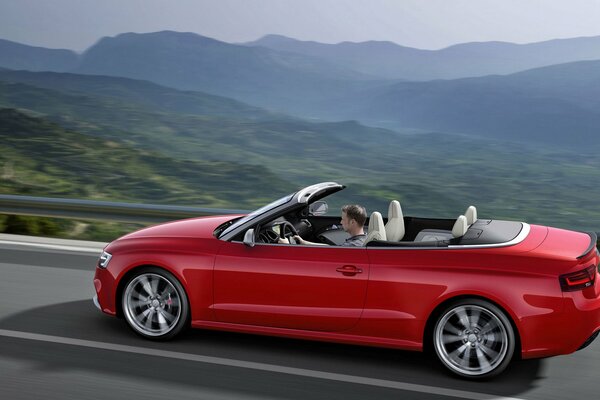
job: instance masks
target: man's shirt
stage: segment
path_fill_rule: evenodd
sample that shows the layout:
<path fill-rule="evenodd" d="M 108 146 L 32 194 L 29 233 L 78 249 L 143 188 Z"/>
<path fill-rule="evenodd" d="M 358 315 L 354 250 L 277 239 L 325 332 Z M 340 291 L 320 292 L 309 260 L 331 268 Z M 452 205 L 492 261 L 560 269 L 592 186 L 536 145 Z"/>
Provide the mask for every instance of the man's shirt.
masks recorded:
<path fill-rule="evenodd" d="M 346 239 L 342 246 L 356 246 L 358 247 L 363 246 L 367 236 L 366 234 L 359 234 Z"/>

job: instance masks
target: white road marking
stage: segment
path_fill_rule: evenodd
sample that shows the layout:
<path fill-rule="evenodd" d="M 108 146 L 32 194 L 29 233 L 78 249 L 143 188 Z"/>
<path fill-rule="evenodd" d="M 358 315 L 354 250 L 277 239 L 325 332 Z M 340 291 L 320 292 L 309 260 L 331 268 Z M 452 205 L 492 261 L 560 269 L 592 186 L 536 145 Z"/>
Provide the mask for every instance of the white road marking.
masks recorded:
<path fill-rule="evenodd" d="M 320 371 L 262 363 L 184 353 L 141 347 L 71 338 L 26 332 L 0 329 L 0 336 L 29 340 L 54 343 L 121 352 L 168 358 L 188 361 L 205 363 L 263 371 L 288 374 L 305 377 L 335 381 L 353 384 L 358 384 L 416 392 L 444 396 L 476 400 L 523 400 L 518 398 L 500 397 L 488 394 L 415 384 L 372 378 Z"/>
<path fill-rule="evenodd" d="M 87 247 L 73 246 L 52 244 L 12 241 L 1 240 L 0 245 L 5 244 L 17 246 L 33 247 L 37 248 L 75 252 L 92 253 L 100 255 L 102 248 Z"/>

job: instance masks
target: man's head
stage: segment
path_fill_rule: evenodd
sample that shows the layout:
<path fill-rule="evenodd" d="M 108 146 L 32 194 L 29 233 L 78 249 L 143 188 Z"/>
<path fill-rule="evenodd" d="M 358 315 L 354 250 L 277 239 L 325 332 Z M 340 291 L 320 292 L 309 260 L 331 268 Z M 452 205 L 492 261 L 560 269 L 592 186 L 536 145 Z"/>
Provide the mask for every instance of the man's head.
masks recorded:
<path fill-rule="evenodd" d="M 344 230 L 345 231 L 353 235 L 361 233 L 366 220 L 367 216 L 365 208 L 359 205 L 344 205 L 342 209 L 341 223 Z"/>

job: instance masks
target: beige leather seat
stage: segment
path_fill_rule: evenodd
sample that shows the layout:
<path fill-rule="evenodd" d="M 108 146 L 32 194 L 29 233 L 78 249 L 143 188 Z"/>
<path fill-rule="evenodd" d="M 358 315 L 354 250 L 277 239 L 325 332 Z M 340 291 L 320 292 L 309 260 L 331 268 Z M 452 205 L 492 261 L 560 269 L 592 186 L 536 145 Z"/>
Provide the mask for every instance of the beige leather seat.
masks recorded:
<path fill-rule="evenodd" d="M 460 215 L 454 223 L 452 231 L 439 230 L 435 229 L 426 229 L 419 232 L 415 238 L 415 242 L 426 241 L 434 241 L 447 240 L 464 236 L 471 225 L 477 221 L 477 211 L 475 206 L 469 206 L 465 212 L 465 215 Z"/>
<path fill-rule="evenodd" d="M 387 241 L 401 241 L 405 233 L 405 229 L 403 215 L 402 210 L 400 204 L 396 199 L 390 202 L 388 209 L 388 220 L 385 225 L 385 230 Z"/>
<path fill-rule="evenodd" d="M 477 221 L 477 212 L 476 207 L 471 205 L 467 209 L 464 214 L 467 220 L 467 224 L 470 226 L 471 225 Z"/>
<path fill-rule="evenodd" d="M 452 232 L 452 236 L 455 238 L 461 237 L 465 235 L 468 229 L 467 219 L 464 215 L 460 215 L 457 219 L 453 227 Z"/>
<path fill-rule="evenodd" d="M 377 240 L 381 240 L 383 241 L 387 240 L 386 237 L 386 232 L 382 216 L 379 212 L 373 212 L 370 217 L 368 228 L 368 233 L 365 241 L 365 245 L 371 241 Z"/>
<path fill-rule="evenodd" d="M 416 242 L 435 241 L 449 240 L 453 238 L 452 233 L 448 230 L 426 229 L 419 232 L 416 237 L 414 241 Z"/>

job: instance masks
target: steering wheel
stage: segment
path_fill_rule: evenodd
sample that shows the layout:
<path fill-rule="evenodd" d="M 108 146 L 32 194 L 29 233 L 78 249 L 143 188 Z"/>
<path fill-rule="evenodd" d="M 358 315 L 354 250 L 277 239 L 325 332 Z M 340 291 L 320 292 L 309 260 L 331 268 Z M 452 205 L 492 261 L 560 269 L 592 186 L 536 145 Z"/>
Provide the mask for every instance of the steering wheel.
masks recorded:
<path fill-rule="evenodd" d="M 290 245 L 291 244 L 296 244 L 292 236 L 297 235 L 298 235 L 298 233 L 296 229 L 290 222 L 286 221 L 285 221 L 280 224 L 280 238 L 282 239 L 289 238 Z"/>

